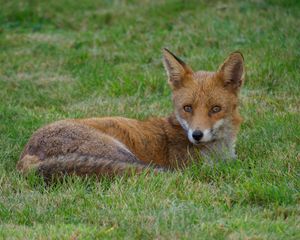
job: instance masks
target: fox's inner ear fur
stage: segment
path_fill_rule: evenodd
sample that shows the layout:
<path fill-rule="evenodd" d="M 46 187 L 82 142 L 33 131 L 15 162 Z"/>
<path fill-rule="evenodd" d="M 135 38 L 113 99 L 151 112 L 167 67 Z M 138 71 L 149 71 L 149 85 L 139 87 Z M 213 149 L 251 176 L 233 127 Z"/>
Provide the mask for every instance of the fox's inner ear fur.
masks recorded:
<path fill-rule="evenodd" d="M 165 47 L 163 50 L 163 62 L 168 76 L 168 80 L 171 87 L 175 89 L 183 86 L 185 81 L 187 81 L 192 73 L 192 71 L 190 67 L 185 64 L 182 60 L 177 57 L 167 49 Z"/>
<path fill-rule="evenodd" d="M 221 79 L 225 87 L 236 92 L 241 86 L 244 80 L 244 60 L 243 55 L 239 52 L 234 52 L 229 55 L 229 56 L 219 68 L 218 72 Z"/>

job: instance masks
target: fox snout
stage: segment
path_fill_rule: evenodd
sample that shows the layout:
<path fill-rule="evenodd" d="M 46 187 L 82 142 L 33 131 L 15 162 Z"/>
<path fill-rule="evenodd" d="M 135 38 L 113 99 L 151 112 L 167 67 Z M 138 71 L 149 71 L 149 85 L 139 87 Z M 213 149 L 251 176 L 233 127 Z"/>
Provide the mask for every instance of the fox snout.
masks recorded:
<path fill-rule="evenodd" d="M 201 130 L 199 128 L 195 129 L 189 128 L 188 129 L 187 133 L 189 141 L 194 144 L 199 144 L 205 142 L 209 142 L 215 140 L 220 134 L 220 129 L 224 124 L 224 119 L 222 119 L 218 121 L 212 126 L 212 128 Z"/>
<path fill-rule="evenodd" d="M 207 129 L 203 131 L 199 130 L 188 129 L 188 138 L 190 142 L 194 144 L 198 144 L 202 142 L 208 142 L 212 140 L 213 140 L 213 130 L 211 129 Z"/>
<path fill-rule="evenodd" d="M 201 140 L 203 136 L 203 132 L 199 130 L 196 130 L 192 132 L 192 136 L 194 140 L 199 141 Z"/>

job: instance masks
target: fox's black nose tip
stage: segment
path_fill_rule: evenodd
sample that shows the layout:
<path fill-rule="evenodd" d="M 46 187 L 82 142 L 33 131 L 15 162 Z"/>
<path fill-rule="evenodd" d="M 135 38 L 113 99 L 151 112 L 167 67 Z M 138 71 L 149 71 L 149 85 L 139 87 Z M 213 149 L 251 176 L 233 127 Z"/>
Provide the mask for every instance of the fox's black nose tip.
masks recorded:
<path fill-rule="evenodd" d="M 196 141 L 200 141 L 203 136 L 203 132 L 199 130 L 194 131 L 192 134 L 192 136 Z"/>

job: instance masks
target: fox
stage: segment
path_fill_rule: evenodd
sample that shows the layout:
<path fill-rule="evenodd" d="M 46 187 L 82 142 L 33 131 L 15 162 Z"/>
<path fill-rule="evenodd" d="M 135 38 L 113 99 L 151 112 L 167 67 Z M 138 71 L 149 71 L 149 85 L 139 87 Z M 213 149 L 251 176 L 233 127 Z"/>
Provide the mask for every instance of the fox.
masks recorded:
<path fill-rule="evenodd" d="M 16 167 L 21 174 L 27 174 L 32 171 L 47 179 L 59 176 L 71 175 L 84 176 L 116 176 L 130 173 L 137 174 L 147 171 L 157 173 L 185 168 L 197 159 L 202 158 L 211 161 L 215 159 L 227 161 L 236 158 L 235 144 L 242 120 L 239 110 L 239 93 L 244 81 L 245 70 L 244 63 L 244 58 L 241 52 L 235 51 L 229 55 L 216 71 L 193 71 L 191 67 L 165 47 L 162 51 L 163 59 L 163 64 L 167 74 L 167 80 L 171 90 L 173 109 L 172 113 L 166 117 L 151 117 L 145 120 L 139 120 L 122 117 L 102 117 L 60 120 L 40 128 L 32 135 L 22 152 Z"/>

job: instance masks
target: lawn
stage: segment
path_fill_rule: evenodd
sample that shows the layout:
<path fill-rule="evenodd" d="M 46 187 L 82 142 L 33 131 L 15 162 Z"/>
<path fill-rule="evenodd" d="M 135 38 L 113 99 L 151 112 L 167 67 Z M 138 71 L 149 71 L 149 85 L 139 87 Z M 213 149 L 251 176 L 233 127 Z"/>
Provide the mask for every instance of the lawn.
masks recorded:
<path fill-rule="evenodd" d="M 300 239 L 300 20 L 300 2 L 296 0 L 208 1 L 132 1 L 97 1 L 93 0 L 81 1 L 38 1 L 0 0 L 0 215 L 0 239 L 223 239 Z M 240 50 L 244 53 L 247 75 L 241 98 L 240 109 L 244 119 L 237 143 L 238 160 L 230 163 L 220 163 L 210 166 L 202 162 L 183 171 L 158 175 L 137 176 L 108 180 L 67 178 L 62 182 L 47 187 L 38 177 L 33 175 L 26 178 L 18 174 L 15 167 L 22 149 L 33 131 L 43 125 L 59 119 L 99 116 L 123 116 L 142 119 L 152 116 L 165 116 L 172 112 L 170 93 L 161 59 L 161 50 L 166 46 L 197 70 L 216 70 L 218 66 L 231 51 Z"/>

